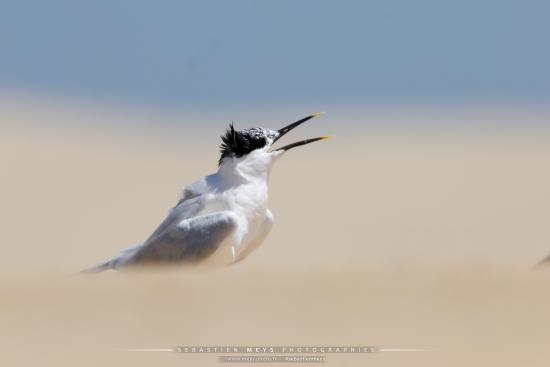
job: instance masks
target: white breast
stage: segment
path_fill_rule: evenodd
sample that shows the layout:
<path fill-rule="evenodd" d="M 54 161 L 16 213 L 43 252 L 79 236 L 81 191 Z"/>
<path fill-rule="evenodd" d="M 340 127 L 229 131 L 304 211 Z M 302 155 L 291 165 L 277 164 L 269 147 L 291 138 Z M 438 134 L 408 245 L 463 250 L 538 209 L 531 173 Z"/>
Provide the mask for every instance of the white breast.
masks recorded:
<path fill-rule="evenodd" d="M 251 185 L 243 185 L 211 196 L 201 213 L 207 214 L 217 211 L 223 211 L 227 210 L 232 212 L 237 221 L 236 229 L 232 235 L 220 244 L 220 247 L 208 258 L 201 265 L 209 267 L 214 267 L 228 265 L 244 258 L 243 254 L 248 255 L 251 251 L 250 247 L 256 248 L 259 244 L 258 238 L 265 238 L 266 233 L 266 213 L 270 212 L 266 209 L 267 201 L 267 195 L 266 191 L 257 186 Z M 269 215 L 270 222 L 273 218 Z"/>

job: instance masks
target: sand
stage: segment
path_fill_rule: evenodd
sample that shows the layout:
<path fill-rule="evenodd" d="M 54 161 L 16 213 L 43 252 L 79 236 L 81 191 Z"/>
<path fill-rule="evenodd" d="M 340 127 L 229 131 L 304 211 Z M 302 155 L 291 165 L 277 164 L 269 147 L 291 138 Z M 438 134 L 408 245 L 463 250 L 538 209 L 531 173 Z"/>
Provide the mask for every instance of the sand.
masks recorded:
<path fill-rule="evenodd" d="M 343 133 L 327 121 L 303 129 L 284 141 L 333 133 L 334 139 L 292 151 L 273 169 L 270 200 L 276 223 L 267 241 L 242 264 L 213 271 L 173 271 L 79 276 L 75 272 L 113 256 L 120 248 L 141 242 L 155 227 L 178 198 L 180 186 L 216 169 L 218 139 L 205 129 L 165 131 L 98 126 L 102 116 L 87 116 L 85 126 L 70 123 L 79 113 L 11 111 L 0 116 L 0 218 L 2 225 L 0 268 L 0 364 L 6 366 L 219 365 L 216 358 L 224 353 L 200 354 L 119 351 L 126 348 L 169 348 L 184 345 L 370 345 L 382 348 L 418 348 L 430 351 L 359 354 L 325 354 L 328 365 L 425 366 L 548 366 L 550 332 L 550 272 L 531 268 L 550 252 L 549 210 L 550 206 L 550 134 L 542 129 L 429 129 L 397 131 L 359 127 Z"/>

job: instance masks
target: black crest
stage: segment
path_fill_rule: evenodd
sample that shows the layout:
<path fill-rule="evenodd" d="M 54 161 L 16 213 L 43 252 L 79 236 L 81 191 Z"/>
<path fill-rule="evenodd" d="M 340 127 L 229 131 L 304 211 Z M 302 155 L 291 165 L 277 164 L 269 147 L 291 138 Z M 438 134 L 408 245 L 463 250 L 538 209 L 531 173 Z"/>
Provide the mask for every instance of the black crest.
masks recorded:
<path fill-rule="evenodd" d="M 259 128 L 254 128 L 236 131 L 233 124 L 231 123 L 223 136 L 221 136 L 222 142 L 220 146 L 220 151 L 221 155 L 217 165 L 221 165 L 224 157 L 241 157 L 249 153 L 254 150 L 264 147 L 267 143 L 267 133 L 265 129 Z"/>

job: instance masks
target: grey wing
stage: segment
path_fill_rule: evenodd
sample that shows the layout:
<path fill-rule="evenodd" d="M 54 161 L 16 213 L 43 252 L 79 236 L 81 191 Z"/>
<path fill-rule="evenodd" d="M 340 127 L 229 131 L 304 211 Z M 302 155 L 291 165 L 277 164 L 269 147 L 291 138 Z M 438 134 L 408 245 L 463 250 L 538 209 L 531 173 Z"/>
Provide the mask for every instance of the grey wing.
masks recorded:
<path fill-rule="evenodd" d="M 223 241 L 236 229 L 236 223 L 231 214 L 226 210 L 179 221 L 175 220 L 159 229 L 125 261 L 123 265 L 131 265 L 161 263 L 197 263 L 207 258 L 215 252 Z"/>
<path fill-rule="evenodd" d="M 84 270 L 85 273 L 95 273 L 104 271 L 110 269 L 115 269 L 123 267 L 127 265 L 136 264 L 140 261 L 144 261 L 148 251 L 152 253 L 156 243 L 162 243 L 162 239 L 170 230 L 170 228 L 175 226 L 179 223 L 186 219 L 197 215 L 204 206 L 202 198 L 198 197 L 187 200 L 187 199 L 180 200 L 176 206 L 170 210 L 169 214 L 148 239 L 143 244 L 135 246 L 122 250 L 117 256 L 110 260 L 96 266 Z"/>
<path fill-rule="evenodd" d="M 215 252 L 223 242 L 236 229 L 236 222 L 228 211 L 222 211 L 199 216 L 177 222 L 178 216 L 169 216 L 145 243 L 122 251 L 118 256 L 102 264 L 83 270 L 83 273 L 96 273 L 111 269 L 118 269 L 136 265 L 147 265 L 167 263 L 196 263 L 207 258 Z"/>
<path fill-rule="evenodd" d="M 143 244 L 126 249 L 120 252 L 118 256 L 106 262 L 91 268 L 86 269 L 82 272 L 94 273 L 123 267 L 130 265 L 165 262 L 197 262 L 213 254 L 226 237 L 235 230 L 236 223 L 230 213 L 222 211 L 199 216 L 200 211 L 204 208 L 205 196 L 198 193 L 195 196 L 182 198 L 175 207 L 171 210 L 166 218 Z"/>
<path fill-rule="evenodd" d="M 179 223 L 184 220 L 191 218 L 197 215 L 204 207 L 204 202 L 205 198 L 198 196 L 199 197 L 189 198 L 191 199 L 185 198 L 180 199 L 174 208 L 172 208 L 165 219 L 150 236 L 144 243 L 143 246 L 150 242 L 154 241 L 156 237 L 163 233 L 166 229 L 175 224 Z"/>

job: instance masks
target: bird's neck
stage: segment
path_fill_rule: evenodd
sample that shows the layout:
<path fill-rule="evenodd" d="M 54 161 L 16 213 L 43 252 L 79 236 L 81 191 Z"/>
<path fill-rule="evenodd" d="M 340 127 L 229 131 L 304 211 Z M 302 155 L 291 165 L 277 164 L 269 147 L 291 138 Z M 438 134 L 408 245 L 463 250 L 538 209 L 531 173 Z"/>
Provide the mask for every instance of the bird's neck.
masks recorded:
<path fill-rule="evenodd" d="M 267 184 L 269 177 L 271 166 L 271 159 L 264 155 L 252 153 L 246 156 L 238 158 L 232 157 L 228 157 L 224 158 L 222 164 L 219 168 L 218 173 L 225 180 L 231 181 L 237 184 L 256 183 L 263 183 Z"/>

